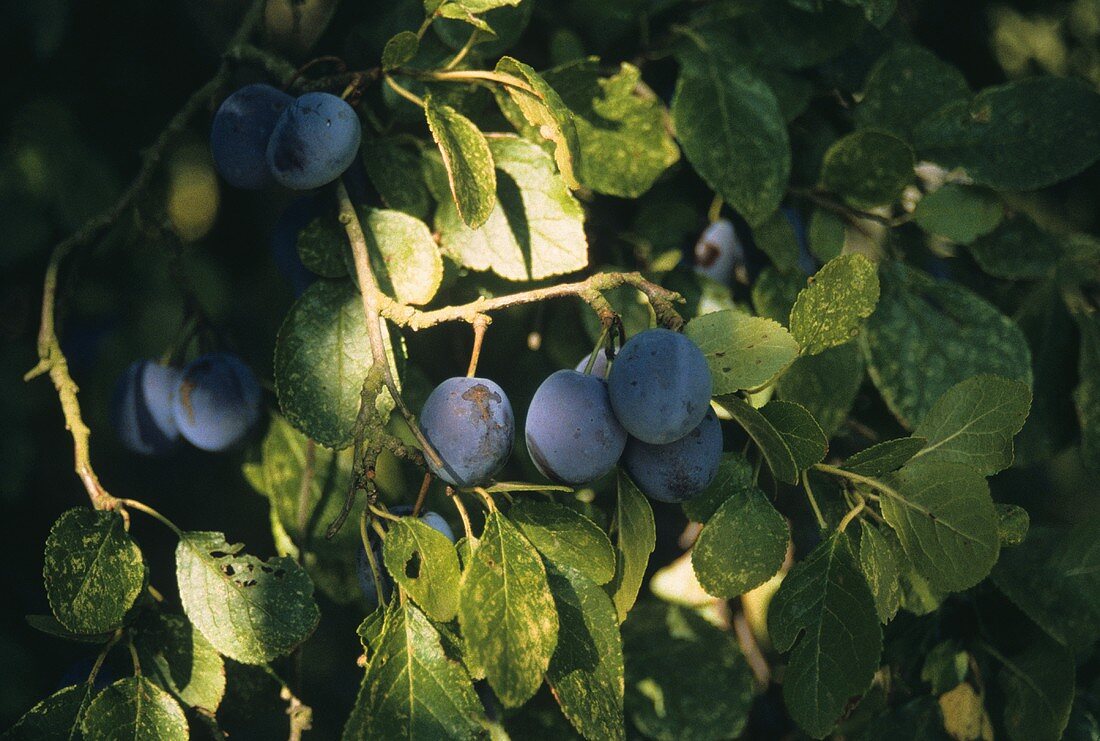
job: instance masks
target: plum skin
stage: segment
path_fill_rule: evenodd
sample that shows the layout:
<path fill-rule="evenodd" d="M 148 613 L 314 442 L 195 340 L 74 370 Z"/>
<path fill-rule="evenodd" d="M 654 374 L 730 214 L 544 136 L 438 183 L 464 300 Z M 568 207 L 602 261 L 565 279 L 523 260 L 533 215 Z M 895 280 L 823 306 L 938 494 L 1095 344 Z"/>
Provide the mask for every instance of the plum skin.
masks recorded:
<path fill-rule="evenodd" d="M 377 605 L 378 601 L 377 588 L 364 547 L 360 544 L 358 548 L 356 561 L 358 582 L 364 598 L 370 606 Z M 373 530 L 369 535 L 375 562 L 380 570 L 380 579 L 382 583 L 384 597 L 387 598 L 392 590 L 392 579 L 386 571 L 382 561 L 381 544 Z M 457 540 L 452 529 L 445 519 L 435 511 L 425 511 L 419 516 L 420 520 L 445 536 L 453 543 Z M 399 505 L 390 509 L 390 513 L 401 517 L 411 515 L 413 508 L 408 505 Z"/>
<path fill-rule="evenodd" d="M 631 436 L 650 444 L 664 444 L 682 438 L 697 426 L 709 408 L 712 386 L 710 371 L 702 351 L 685 335 L 658 327 L 640 332 L 625 343 L 612 364 L 607 383 L 612 407 L 621 424 Z"/>
<path fill-rule="evenodd" d="M 275 180 L 286 187 L 296 190 L 306 190 L 322 186 L 336 179 L 349 168 L 358 153 L 361 136 L 361 126 L 354 109 L 342 99 L 328 93 L 308 93 L 298 98 L 284 110 L 276 124 L 267 146 L 266 163 Z"/>
<path fill-rule="evenodd" d="M 173 415 L 181 435 L 198 448 L 212 452 L 224 451 L 243 440 L 259 418 L 261 412 L 262 390 L 250 368 L 235 355 L 228 353 L 213 353 L 198 357 L 184 368 L 182 380 L 173 401 Z"/>
<path fill-rule="evenodd" d="M 182 379 L 182 372 L 178 368 L 162 365 L 151 359 L 145 359 L 132 362 L 118 379 L 111 400 L 111 421 L 121 442 L 130 451 L 149 456 L 162 455 L 172 451 L 178 444 L 180 435 L 173 413 L 173 397 Z"/>
<path fill-rule="evenodd" d="M 432 391 L 421 412 L 419 423 L 420 429 L 442 459 L 443 465 L 439 466 L 429 458 L 429 467 L 434 474 L 453 486 L 468 487 L 480 485 L 486 482 L 503 467 L 512 451 L 515 430 L 514 417 L 509 399 L 501 387 L 491 380 L 474 377 L 454 377 L 444 381 Z"/>
<path fill-rule="evenodd" d="M 626 444 L 627 434 L 612 412 L 605 381 L 595 376 L 567 369 L 557 371 L 544 380 L 535 393 L 529 406 L 525 428 L 525 438 L 531 459 L 542 474 L 553 481 L 570 485 L 578 485 L 593 481 L 612 469 L 620 457 Z"/>
<path fill-rule="evenodd" d="M 598 352 L 589 375 L 602 379 L 606 379 L 611 362 L 608 360 L 606 352 L 602 347 Z M 584 373 L 591 357 L 591 353 L 581 358 L 575 367 L 576 372 Z"/>
<path fill-rule="evenodd" d="M 695 271 L 725 285 L 729 284 L 735 269 L 745 265 L 745 250 L 737 235 L 733 223 L 726 219 L 718 219 L 706 228 L 695 245 L 693 253 Z"/>
<path fill-rule="evenodd" d="M 244 189 L 263 189 L 274 182 L 267 163 L 267 151 L 270 137 L 282 113 L 294 101 L 292 96 L 265 84 L 252 84 L 239 89 L 225 99 L 213 118 L 210 141 L 215 168 L 230 185 Z"/>
<path fill-rule="evenodd" d="M 673 503 L 686 501 L 702 493 L 716 476 L 722 453 L 723 437 L 720 424 L 713 412 L 708 409 L 701 423 L 687 436 L 667 444 L 655 445 L 632 438 L 627 442 L 623 457 L 623 465 L 633 481 L 644 494 L 657 501 Z"/>
<path fill-rule="evenodd" d="M 300 234 L 323 210 L 316 194 L 309 194 L 298 198 L 287 205 L 276 221 L 271 236 L 271 250 L 276 269 L 291 285 L 295 298 L 299 297 L 318 277 L 305 267 L 297 251 L 297 245 Z"/>

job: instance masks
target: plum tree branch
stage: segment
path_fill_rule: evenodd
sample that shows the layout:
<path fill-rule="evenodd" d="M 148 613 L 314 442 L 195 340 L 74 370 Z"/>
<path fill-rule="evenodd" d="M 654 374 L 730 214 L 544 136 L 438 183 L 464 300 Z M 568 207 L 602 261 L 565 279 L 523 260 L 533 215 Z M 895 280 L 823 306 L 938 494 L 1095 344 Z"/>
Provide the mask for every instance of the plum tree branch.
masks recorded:
<path fill-rule="evenodd" d="M 141 165 L 137 175 L 112 205 L 86 222 L 79 230 L 53 247 L 44 280 L 40 326 L 37 343 L 39 362 L 23 377 L 26 382 L 47 373 L 58 394 L 67 428 L 73 437 L 74 449 L 74 468 L 96 509 L 112 509 L 118 502 L 101 484 L 92 466 L 89 447 L 90 431 L 82 417 L 78 396 L 79 389 L 69 371 L 67 360 L 61 349 L 56 327 L 59 275 L 66 258 L 75 250 L 92 244 L 115 225 L 147 189 L 171 143 L 184 131 L 190 121 L 217 93 L 228 79 L 230 60 L 224 58 L 216 74 L 190 97 L 164 128 L 150 147 L 143 151 Z M 254 0 L 226 48 L 232 48 L 246 41 L 253 33 L 262 17 L 265 0 Z"/>

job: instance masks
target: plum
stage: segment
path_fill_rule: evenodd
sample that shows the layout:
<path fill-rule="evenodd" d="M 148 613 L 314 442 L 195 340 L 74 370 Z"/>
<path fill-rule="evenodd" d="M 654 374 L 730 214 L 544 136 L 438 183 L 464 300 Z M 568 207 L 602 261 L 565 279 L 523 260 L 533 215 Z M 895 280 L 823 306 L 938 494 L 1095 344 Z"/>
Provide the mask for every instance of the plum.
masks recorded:
<path fill-rule="evenodd" d="M 733 223 L 726 219 L 719 219 L 710 224 L 704 231 L 695 245 L 693 255 L 695 271 L 725 285 L 729 285 L 735 270 L 744 271 L 746 262 L 745 250 L 736 233 Z"/>
<path fill-rule="evenodd" d="M 606 379 L 610 365 L 610 362 L 607 357 L 606 351 L 601 347 L 593 364 L 590 374 L 601 379 Z M 591 354 L 583 356 L 575 367 L 576 371 L 584 373 L 587 367 Z"/>
<path fill-rule="evenodd" d="M 704 355 L 695 343 L 682 334 L 661 328 L 642 331 L 625 343 L 612 364 L 607 383 L 611 404 L 620 423 L 631 436 L 652 444 L 668 443 L 683 437 L 698 425 L 709 408 L 712 386 L 711 375 Z"/>
<path fill-rule="evenodd" d="M 239 89 L 224 100 L 213 118 L 210 142 L 215 168 L 229 184 L 242 189 L 261 189 L 271 184 L 273 179 L 267 163 L 267 151 L 270 137 L 282 113 L 293 101 L 293 97 L 266 84 L 252 84 Z"/>
<path fill-rule="evenodd" d="M 335 180 L 351 165 L 358 152 L 361 136 L 361 124 L 353 108 L 342 99 L 332 94 L 316 92 L 300 96 L 282 112 L 268 143 L 266 161 L 272 175 L 281 185 L 296 190 L 306 190 L 319 187 Z"/>
<path fill-rule="evenodd" d="M 262 396 L 261 387 L 249 367 L 235 355 L 228 353 L 213 353 L 198 357 L 184 368 L 182 379 L 173 402 L 173 415 L 181 435 L 198 448 L 213 452 L 223 451 L 242 441 L 260 417 Z"/>
<path fill-rule="evenodd" d="M 705 490 L 717 473 L 723 446 L 723 437 L 720 424 L 713 411 L 708 408 L 704 417 L 697 427 L 684 437 L 670 443 L 658 445 L 650 444 L 634 438 L 628 439 L 623 458 L 623 466 L 641 491 L 652 499 L 663 502 L 680 502 L 693 498 Z"/>
<path fill-rule="evenodd" d="M 182 379 L 182 372 L 178 368 L 162 365 L 151 359 L 144 359 L 131 363 L 117 381 L 111 400 L 110 410 L 111 422 L 120 440 L 127 449 L 143 455 L 162 455 L 174 449 L 178 443 L 180 435 L 173 413 L 173 397 Z"/>
<path fill-rule="evenodd" d="M 474 377 L 454 377 L 443 382 L 432 391 L 421 412 L 419 423 L 421 430 L 442 459 L 443 465 L 439 466 L 429 460 L 429 466 L 433 473 L 451 485 L 463 487 L 477 486 L 486 482 L 504 466 L 512 450 L 514 439 L 514 417 L 509 399 L 501 387 L 491 380 Z"/>
<path fill-rule="evenodd" d="M 302 264 L 297 248 L 299 235 L 321 212 L 321 207 L 316 194 L 310 194 L 292 201 L 283 211 L 275 223 L 271 237 L 271 246 L 272 254 L 277 270 L 291 285 L 295 297 L 300 296 L 318 277 Z"/>
<path fill-rule="evenodd" d="M 529 406 L 525 429 L 525 438 L 531 459 L 542 474 L 553 481 L 570 485 L 590 483 L 612 469 L 623 452 L 627 435 L 613 413 L 608 396 L 606 383 L 598 377 L 573 370 L 559 370 L 551 375 L 539 386 Z"/>

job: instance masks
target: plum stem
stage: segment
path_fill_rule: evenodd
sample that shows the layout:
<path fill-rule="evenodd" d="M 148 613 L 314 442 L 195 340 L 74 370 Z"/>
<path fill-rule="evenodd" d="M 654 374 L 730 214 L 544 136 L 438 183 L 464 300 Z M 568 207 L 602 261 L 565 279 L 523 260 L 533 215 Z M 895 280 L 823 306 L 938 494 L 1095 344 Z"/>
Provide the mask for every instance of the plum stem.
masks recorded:
<path fill-rule="evenodd" d="M 466 376 L 471 378 L 475 376 L 480 355 L 483 341 L 488 326 L 491 322 L 491 318 L 483 314 L 479 314 L 472 323 L 474 338 L 469 365 Z"/>
<path fill-rule="evenodd" d="M 413 518 L 419 516 L 421 510 L 425 502 L 427 494 L 429 490 L 432 479 L 432 475 L 430 472 L 426 472 L 423 479 L 412 513 Z"/>
<path fill-rule="evenodd" d="M 361 512 L 360 519 L 359 528 L 361 540 L 375 585 L 378 600 L 381 605 L 386 606 L 387 602 L 382 587 L 383 586 L 378 566 L 374 557 L 372 546 L 369 541 L 369 536 L 367 530 L 367 523 L 368 517 L 367 508 Z"/>
<path fill-rule="evenodd" d="M 827 524 L 825 519 L 819 506 L 809 481 L 808 471 L 802 472 L 802 483 L 813 512 L 821 530 L 827 530 Z"/>

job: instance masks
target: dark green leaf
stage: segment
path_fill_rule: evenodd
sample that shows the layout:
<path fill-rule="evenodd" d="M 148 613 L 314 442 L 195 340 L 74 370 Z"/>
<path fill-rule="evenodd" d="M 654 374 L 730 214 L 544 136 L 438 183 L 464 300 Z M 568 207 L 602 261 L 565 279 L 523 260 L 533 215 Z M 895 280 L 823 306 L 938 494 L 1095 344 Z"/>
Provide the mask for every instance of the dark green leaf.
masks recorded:
<path fill-rule="evenodd" d="M 935 699 L 929 696 L 921 696 L 874 719 L 860 741 L 952 741 L 943 730 L 943 718 L 938 704 Z"/>
<path fill-rule="evenodd" d="M 189 706 L 202 708 L 211 712 L 216 711 L 225 692 L 226 678 L 223 660 L 211 644 L 183 616 L 166 613 L 158 613 L 148 617 L 139 624 L 135 644 L 144 675 L 178 700 Z"/>
<path fill-rule="evenodd" d="M 458 610 L 460 569 L 457 552 L 449 538 L 418 518 L 402 517 L 399 521 L 391 523 L 383 543 L 383 558 L 386 568 L 395 580 L 424 611 L 432 619 L 443 622 L 453 619 Z"/>
<path fill-rule="evenodd" d="M 648 501 L 624 472 L 620 470 L 617 476 L 617 505 L 614 519 L 616 562 L 616 576 L 607 588 L 616 607 L 620 622 L 625 620 L 638 595 L 651 554 L 654 550 L 656 542 L 655 524 L 652 509 Z"/>
<path fill-rule="evenodd" d="M 730 17 L 708 25 L 703 29 L 709 46 L 721 48 L 731 45 L 735 52 L 765 67 L 778 67 L 784 69 L 802 69 L 816 66 L 836 56 L 857 38 L 866 27 L 859 10 L 845 7 L 839 3 L 829 3 L 818 12 L 804 12 L 785 2 L 756 3 L 749 13 L 735 13 Z"/>
<path fill-rule="evenodd" d="M 383 50 L 381 61 L 383 70 L 388 71 L 400 66 L 413 59 L 416 55 L 419 48 L 419 38 L 415 32 L 409 31 L 402 31 L 388 40 Z"/>
<path fill-rule="evenodd" d="M 82 738 L 81 725 L 84 713 L 94 693 L 92 686 L 86 683 L 82 683 L 62 689 L 39 702 L 22 716 L 15 725 L 0 735 L 2 741 L 78 741 Z"/>
<path fill-rule="evenodd" d="M 887 529 L 883 532 L 866 521 L 860 521 L 861 528 L 859 552 L 859 565 L 873 596 L 876 610 L 880 621 L 884 624 L 890 621 L 897 612 L 901 601 L 900 564 L 904 558 L 900 545 L 892 532 Z"/>
<path fill-rule="evenodd" d="M 888 440 L 865 449 L 849 457 L 842 466 L 847 470 L 867 477 L 876 477 L 899 469 L 927 445 L 928 441 L 921 437 L 908 437 Z"/>
<path fill-rule="evenodd" d="M 787 483 L 796 483 L 800 472 L 798 465 L 785 439 L 765 417 L 756 409 L 736 395 L 727 395 L 715 399 L 746 431 L 760 450 L 776 478 Z"/>
<path fill-rule="evenodd" d="M 679 160 L 679 149 L 669 131 L 666 121 L 668 114 L 658 97 L 642 84 L 640 70 L 624 61 L 615 74 L 606 78 L 600 77 L 598 59 L 591 58 L 570 63 L 546 72 L 545 79 L 555 89 L 572 112 L 582 154 L 577 175 L 584 185 L 600 193 L 628 198 L 637 198 L 647 191 L 662 173 Z"/>
<path fill-rule="evenodd" d="M 777 650 L 790 653 L 783 691 L 787 707 L 794 720 L 811 735 L 821 739 L 832 730 L 852 697 L 862 695 L 868 688 L 877 669 L 882 647 L 882 635 L 873 595 L 858 568 L 848 537 L 843 533 L 837 533 L 821 543 L 787 575 L 772 601 L 768 616 L 769 633 Z"/>
<path fill-rule="evenodd" d="M 759 410 L 761 414 L 781 436 L 788 449 L 797 468 L 800 472 L 823 460 L 828 450 L 828 440 L 816 421 L 808 411 L 796 403 L 776 400 L 770 402 Z"/>
<path fill-rule="evenodd" d="M 242 553 L 240 544 L 230 545 L 220 532 L 184 532 L 176 550 L 177 579 L 184 611 L 192 623 L 220 653 L 243 663 L 263 663 L 288 653 L 312 633 L 319 620 L 319 610 L 312 597 L 313 586 L 307 574 L 292 558 L 280 557 L 264 561 Z"/>
<path fill-rule="evenodd" d="M 929 276 L 899 263 L 890 262 L 883 265 L 880 275 L 882 292 L 877 309 L 867 322 L 861 341 L 871 378 L 891 410 L 904 425 L 910 427 L 922 420 L 936 401 L 955 384 L 985 372 L 1031 384 L 1030 354 L 1024 338 L 1018 327 L 985 300 L 963 287 L 951 282 L 937 282 Z"/>
<path fill-rule="evenodd" d="M 508 280 L 534 280 L 576 271 L 588 265 L 588 250 L 583 225 L 583 210 L 567 189 L 556 171 L 553 159 L 538 145 L 514 136 L 492 136 L 489 145 L 496 167 L 496 201 L 485 221 L 479 228 L 471 228 L 462 222 L 451 200 L 441 203 L 435 218 L 436 228 L 441 232 L 443 252 L 458 262 L 474 270 L 490 270 Z"/>
<path fill-rule="evenodd" d="M 841 0 L 847 5 L 861 8 L 867 20 L 878 28 L 883 28 L 893 15 L 897 4 L 897 0 Z"/>
<path fill-rule="evenodd" d="M 960 464 L 928 460 L 909 463 L 891 478 L 897 494 L 884 496 L 881 503 L 883 516 L 897 533 L 907 556 L 917 572 L 928 579 L 934 588 L 946 591 L 959 591 L 973 586 L 988 575 L 998 556 L 1000 545 L 997 529 L 998 520 L 985 478 L 975 469 Z"/>
<path fill-rule="evenodd" d="M 464 657 L 475 675 L 484 674 L 505 707 L 518 707 L 531 698 L 539 688 L 558 639 L 559 621 L 546 578 L 545 568 L 536 550 L 514 525 L 497 512 L 491 512 L 487 518 L 484 532 L 472 552 L 462 577 L 458 615 L 465 643 Z"/>
<path fill-rule="evenodd" d="M 575 570 L 594 583 L 602 585 L 610 581 L 615 575 L 616 556 L 608 536 L 592 521 L 575 510 L 560 504 L 523 499 L 511 508 L 508 513 L 509 518 L 550 563 L 561 570 Z"/>
<path fill-rule="evenodd" d="M 483 711 L 469 676 L 460 664 L 445 654 L 438 632 L 416 606 L 409 602 L 395 603 L 385 614 L 384 625 L 372 644 L 372 652 L 356 702 L 342 734 L 343 740 L 396 738 L 417 739 L 473 739 L 483 737 L 481 722 Z"/>
<path fill-rule="evenodd" d="M 984 475 L 991 475 L 1010 466 L 1013 459 L 1012 439 L 1022 427 L 1031 404 L 1031 391 L 1027 384 L 995 376 L 980 375 L 959 383 L 946 392 L 932 407 L 915 429 L 915 436 L 927 438 L 927 446 L 913 457 L 968 465 Z"/>
<path fill-rule="evenodd" d="M 753 487 L 743 489 L 727 499 L 706 523 L 700 533 L 692 552 L 692 564 L 700 585 L 713 597 L 730 598 L 738 596 L 764 583 L 778 572 L 785 559 L 790 539 L 788 524 L 759 489 Z"/>
<path fill-rule="evenodd" d="M 846 227 L 843 218 L 832 211 L 819 208 L 813 211 L 810 221 L 808 233 L 808 245 L 811 253 L 821 261 L 826 262 L 839 256 L 843 249 L 846 237 Z"/>
<path fill-rule="evenodd" d="M 983 271 L 995 277 L 1011 280 L 1039 279 L 1052 273 L 1064 250 L 1060 240 L 1054 235 L 1040 228 L 1029 218 L 1022 214 L 1015 214 L 1006 218 L 993 232 L 978 239 L 969 245 L 969 251 Z"/>
<path fill-rule="evenodd" d="M 969 671 L 970 662 L 968 652 L 959 650 L 959 646 L 955 641 L 949 640 L 938 644 L 929 651 L 924 661 L 921 671 L 921 679 L 931 685 L 933 694 L 940 695 L 957 686 L 964 681 Z"/>
<path fill-rule="evenodd" d="M 997 656 L 1004 662 L 997 676 L 1005 696 L 1004 722 L 1009 736 L 1014 741 L 1059 741 L 1067 725 L 1074 698 L 1075 671 L 1074 658 L 1070 650 L 1045 637 L 1032 643 L 1021 652 L 1010 657 Z"/>
<path fill-rule="evenodd" d="M 765 253 L 778 270 L 785 273 L 798 273 L 801 248 L 798 237 L 791 222 L 782 211 L 776 211 L 762 223 L 753 228 L 753 239 L 759 249 Z"/>
<path fill-rule="evenodd" d="M 835 435 L 846 421 L 864 377 L 863 359 L 858 345 L 850 343 L 828 349 L 817 355 L 805 355 L 798 358 L 779 379 L 776 388 L 777 398 L 800 404 L 817 420 L 827 437 Z"/>
<path fill-rule="evenodd" d="M 423 177 L 420 151 L 402 146 L 393 138 L 377 138 L 364 141 L 362 147 L 362 158 L 368 177 L 387 207 L 398 210 L 425 221 L 430 218 L 432 199 Z"/>
<path fill-rule="evenodd" d="M 801 346 L 803 354 L 813 355 L 835 346 L 849 342 L 857 335 L 864 320 L 873 313 L 879 297 L 879 281 L 875 265 L 862 255 L 848 254 L 835 258 L 824 265 L 810 280 L 810 285 L 800 292 L 790 315 L 791 333 Z"/>
<path fill-rule="evenodd" d="M 561 626 L 558 643 L 546 673 L 546 679 L 563 712 L 573 725 L 586 739 L 624 739 L 623 703 L 624 685 L 623 654 L 616 609 L 606 592 L 580 572 L 568 570 L 561 572 L 550 570 L 549 581 Z"/>
<path fill-rule="evenodd" d="M 682 69 L 672 101 L 672 116 L 677 136 L 688 159 L 701 177 L 752 225 L 760 225 L 776 210 L 785 192 L 790 172 L 790 146 L 784 121 L 774 94 L 767 85 L 752 75 L 746 68 L 727 65 L 706 52 L 695 52 L 681 57 Z"/>
<path fill-rule="evenodd" d="M 765 316 L 785 325 L 789 322 L 790 313 L 799 293 L 806 285 L 806 280 L 801 274 L 783 273 L 769 266 L 762 271 L 752 287 L 752 303 L 758 314 Z"/>
<path fill-rule="evenodd" d="M 341 226 L 331 215 L 327 214 L 314 219 L 299 233 L 296 247 L 299 258 L 308 270 L 322 277 L 331 278 L 341 278 L 348 274 L 347 264 L 344 258 L 344 253 L 347 248 L 347 239 Z"/>
<path fill-rule="evenodd" d="M 856 123 L 861 128 L 888 131 L 908 141 L 912 141 L 912 129 L 918 121 L 948 104 L 971 99 L 970 91 L 962 74 L 954 67 L 942 61 L 930 51 L 918 46 L 907 46 L 896 49 L 882 56 L 869 74 L 864 89 L 864 96 L 855 110 Z"/>
<path fill-rule="evenodd" d="M 905 142 L 887 133 L 869 130 L 860 130 L 841 138 L 828 149 L 822 166 L 821 186 L 839 195 L 848 203 L 858 208 L 869 208 L 890 204 L 898 199 L 906 185 L 914 181 L 914 154 Z"/>
<path fill-rule="evenodd" d="M 425 100 L 425 112 L 430 130 L 442 156 L 457 213 L 469 228 L 478 228 L 488 219 L 494 208 L 496 200 L 496 175 L 493 156 L 484 136 L 475 124 L 453 108 L 428 96 Z"/>
<path fill-rule="evenodd" d="M 786 329 L 770 319 L 750 316 L 739 310 L 726 310 L 706 314 L 690 321 L 684 329 L 685 334 L 698 345 L 706 357 L 713 381 L 713 395 L 733 393 L 743 389 L 754 389 L 764 386 L 792 363 L 798 354 L 798 344 Z"/>
<path fill-rule="evenodd" d="M 927 232 L 945 237 L 952 241 L 963 244 L 970 244 L 980 237 L 994 230 L 1004 216 L 1004 207 L 995 193 L 984 188 L 948 183 L 937 190 L 924 196 L 919 202 L 913 213 L 914 221 Z"/>
<path fill-rule="evenodd" d="M 695 522 L 706 523 L 726 500 L 753 487 L 753 466 L 745 456 L 735 453 L 723 453 L 716 476 L 704 492 L 693 498 L 683 502 L 682 507 L 688 518 Z"/>
<path fill-rule="evenodd" d="M 82 643 L 99 644 L 105 643 L 111 638 L 112 633 L 108 632 L 93 634 L 76 633 L 66 628 L 52 615 L 26 615 L 25 620 L 29 626 L 45 634 L 55 637 Z"/>
<path fill-rule="evenodd" d="M 99 693 L 88 707 L 83 717 L 82 730 L 87 741 L 186 741 L 189 737 L 187 720 L 180 706 L 170 695 L 147 678 L 138 676 L 119 680 Z"/>
<path fill-rule="evenodd" d="M 998 517 L 998 532 L 1002 547 L 1020 545 L 1025 539 L 1030 527 L 1030 516 L 1024 508 L 1016 505 L 1000 503 L 995 504 Z"/>
<path fill-rule="evenodd" d="M 121 626 L 128 612 L 144 587 L 145 567 L 141 551 L 125 529 L 125 522 L 118 512 L 75 508 L 67 511 L 55 522 L 46 541 L 43 575 L 52 613 L 64 627 L 76 633 L 89 634 L 108 632 Z"/>
<path fill-rule="evenodd" d="M 914 141 L 919 155 L 949 168 L 962 167 L 975 182 L 999 189 L 1030 190 L 1054 184 L 1082 171 L 1100 157 L 1100 129 L 1094 124 L 1100 117 L 1100 95 L 1082 81 L 1070 78 L 1036 77 L 985 89 L 971 100 L 957 101 L 920 120 L 914 129 Z"/>
<path fill-rule="evenodd" d="M 1090 315 L 1081 314 L 1078 318 L 1078 324 L 1081 334 L 1081 343 L 1078 364 L 1078 376 L 1080 380 L 1073 394 L 1081 430 L 1081 458 L 1093 471 L 1100 470 L 1100 314 L 1094 313 Z"/>

